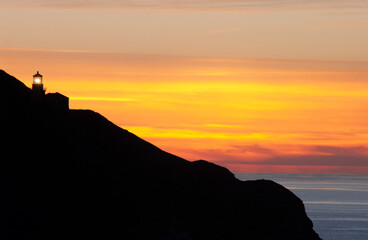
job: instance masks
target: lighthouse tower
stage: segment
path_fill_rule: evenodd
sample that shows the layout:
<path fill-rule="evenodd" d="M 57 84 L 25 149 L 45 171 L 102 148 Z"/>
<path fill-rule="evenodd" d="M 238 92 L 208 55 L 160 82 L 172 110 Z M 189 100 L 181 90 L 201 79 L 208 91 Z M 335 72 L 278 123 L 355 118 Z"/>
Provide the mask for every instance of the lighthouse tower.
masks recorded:
<path fill-rule="evenodd" d="M 45 95 L 45 91 L 43 85 L 43 77 L 40 73 L 39 75 L 39 71 L 37 71 L 37 72 L 34 76 L 33 74 L 33 79 L 32 90 L 35 95 L 41 96 Z"/>

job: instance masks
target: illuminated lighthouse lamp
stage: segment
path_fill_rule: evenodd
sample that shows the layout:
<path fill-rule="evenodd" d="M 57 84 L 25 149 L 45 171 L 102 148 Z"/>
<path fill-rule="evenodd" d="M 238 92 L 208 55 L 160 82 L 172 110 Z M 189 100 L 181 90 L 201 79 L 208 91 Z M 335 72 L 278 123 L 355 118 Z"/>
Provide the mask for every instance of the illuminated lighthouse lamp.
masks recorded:
<path fill-rule="evenodd" d="M 33 76 L 33 80 L 32 89 L 35 94 L 44 94 L 45 92 L 43 85 L 43 77 L 40 73 L 39 75 L 39 71 L 36 71 L 38 72 L 34 75 Z"/>
<path fill-rule="evenodd" d="M 43 77 L 40 73 L 39 75 L 39 71 L 36 71 L 38 72 L 34 75 L 33 76 L 33 84 L 42 84 L 42 79 Z"/>
<path fill-rule="evenodd" d="M 42 78 L 35 78 L 34 81 L 35 84 L 40 84 L 42 80 L 40 79 Z"/>

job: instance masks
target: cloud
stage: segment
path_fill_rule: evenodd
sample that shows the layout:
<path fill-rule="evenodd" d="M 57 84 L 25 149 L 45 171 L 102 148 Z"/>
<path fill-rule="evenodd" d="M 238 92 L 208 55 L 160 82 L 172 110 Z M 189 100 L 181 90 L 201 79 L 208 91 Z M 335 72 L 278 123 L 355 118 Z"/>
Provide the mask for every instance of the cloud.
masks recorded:
<path fill-rule="evenodd" d="M 305 74 L 310 71 L 321 73 L 335 73 L 362 74 L 368 74 L 368 61 L 333 61 L 313 60 L 283 59 L 249 58 L 234 58 L 202 57 L 186 55 L 152 54 L 140 54 L 94 51 L 79 49 L 47 49 L 25 48 L 8 48 L 0 47 L 0 53 L 13 55 L 18 54 L 28 55 L 32 54 L 38 58 L 45 56 L 52 56 L 59 59 L 66 58 L 68 62 L 74 59 L 78 62 L 88 61 L 90 62 L 94 60 L 100 64 L 102 60 L 110 60 L 109 64 L 113 63 L 120 64 L 125 66 L 139 63 L 144 66 L 163 66 L 168 73 L 174 67 L 191 67 L 192 71 L 184 70 L 188 74 L 195 75 L 203 77 L 210 76 L 212 81 L 216 77 L 240 76 L 245 73 L 252 74 L 257 70 L 262 70 L 262 76 L 269 72 L 274 76 L 281 71 L 290 71 L 293 73 Z M 353 77 L 349 82 L 356 80 Z M 338 81 L 335 77 L 333 81 Z M 278 78 L 277 81 L 283 80 Z M 288 76 L 292 74 L 288 72 Z M 248 75 L 248 82 L 250 78 Z"/>
<path fill-rule="evenodd" d="M 368 155 L 368 148 L 365 146 L 344 147 L 329 146 L 312 146 L 311 149 L 312 150 L 327 154 L 337 156 L 335 155 L 342 156 L 355 156 Z"/>
<path fill-rule="evenodd" d="M 307 155 L 305 156 L 289 156 L 291 157 L 284 156 L 280 156 L 269 159 L 264 161 L 258 162 L 254 162 L 251 164 L 266 165 L 283 165 L 304 166 L 302 165 L 309 166 L 352 166 L 356 167 L 361 166 L 368 166 L 368 156 L 362 156 L 340 155 L 333 155 L 329 156 L 321 155 Z"/>
<path fill-rule="evenodd" d="M 0 47 L 0 51 L 9 52 L 13 52 L 28 53 L 26 52 L 35 53 L 59 53 L 78 54 L 89 54 L 93 53 L 98 54 L 98 53 L 102 54 L 103 52 L 94 51 L 80 50 L 62 49 L 44 49 L 26 48 L 4 48 Z"/>
<path fill-rule="evenodd" d="M 341 167 L 345 166 L 350 167 L 368 167 L 368 156 L 356 156 L 336 155 L 332 156 L 316 155 L 305 155 L 301 156 L 278 156 L 264 160 L 260 161 L 234 159 L 236 160 L 221 160 L 215 162 L 225 164 L 230 164 L 261 165 L 284 166 L 337 166 Z M 232 157 L 229 154 L 228 157 Z M 223 155 L 224 157 L 227 155 Z"/>
<path fill-rule="evenodd" d="M 271 155 L 274 154 L 274 150 L 273 149 L 264 147 L 258 144 L 252 144 L 254 145 L 242 146 L 238 146 L 236 145 L 232 147 L 238 151 L 236 152 L 242 153 L 246 153 L 244 154 L 251 153 L 255 153 L 267 155 Z"/>
<path fill-rule="evenodd" d="M 232 148 L 226 149 L 216 149 L 192 150 L 196 154 L 200 156 L 204 159 L 209 159 L 219 164 L 232 165 L 230 164 L 243 165 L 258 165 L 263 166 L 267 165 L 278 166 L 317 166 L 346 167 L 368 167 L 368 148 L 365 146 L 339 147 L 333 146 L 303 146 L 308 150 L 318 151 L 315 153 L 308 153 L 307 150 L 305 154 L 299 155 L 287 155 L 284 153 L 277 153 L 277 149 L 273 149 L 256 144 L 252 145 L 240 146 L 232 146 Z"/>
<path fill-rule="evenodd" d="M 348 1 L 344 0 L 261 0 L 189 0 L 185 1 L 181 0 L 135 0 L 131 1 L 127 0 L 81 0 L 77 1 L 73 0 L 42 0 L 38 1 L 28 0 L 4 0 L 0 2 L 0 7 L 36 7 L 59 8 L 113 8 L 130 9 L 159 10 L 184 10 L 207 11 L 265 11 L 307 9 L 360 9 L 368 7 L 368 3 L 363 0 L 352 0 Z"/>
<path fill-rule="evenodd" d="M 162 128 L 158 127 L 138 126 L 129 126 L 128 130 L 140 136 L 150 138 L 159 138 L 182 139 L 210 139 L 233 140 L 251 140 L 256 139 L 256 140 L 265 138 L 272 134 L 269 134 L 258 132 L 248 132 L 238 133 L 224 132 L 220 132 L 205 130 L 184 129 L 176 128 Z M 255 148 L 260 149 L 262 148 L 258 146 L 252 146 L 247 149 Z M 243 148 L 241 151 L 242 152 L 246 151 Z"/>
<path fill-rule="evenodd" d="M 228 160 L 222 162 L 228 164 L 248 164 L 259 165 L 294 166 L 349 166 L 360 167 L 358 166 L 367 167 L 368 165 L 368 148 L 364 146 L 344 147 L 328 146 L 313 146 L 306 148 L 321 152 L 314 154 L 307 154 L 290 156 L 284 155 L 277 155 L 266 159 L 260 160 L 233 159 L 227 158 Z M 264 153 L 263 147 L 258 150 L 260 153 Z M 253 150 L 257 150 L 253 148 Z"/>
<path fill-rule="evenodd" d="M 100 101 L 117 102 L 135 102 L 138 101 L 132 98 L 119 98 L 103 97 L 99 97 L 81 96 L 71 96 L 69 97 L 71 100 L 82 101 Z"/>

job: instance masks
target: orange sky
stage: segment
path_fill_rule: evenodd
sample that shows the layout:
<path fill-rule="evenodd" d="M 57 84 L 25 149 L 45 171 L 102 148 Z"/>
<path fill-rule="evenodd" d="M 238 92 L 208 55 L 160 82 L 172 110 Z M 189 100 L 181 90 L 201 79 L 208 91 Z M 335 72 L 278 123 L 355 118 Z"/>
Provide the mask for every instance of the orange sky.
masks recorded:
<path fill-rule="evenodd" d="M 94 109 L 119 126 L 125 128 L 165 150 L 190 160 L 205 159 L 225 166 L 233 171 L 258 172 L 347 173 L 368 173 L 368 59 L 366 43 L 368 39 L 368 11 L 365 1 L 352 1 L 349 6 L 340 1 L 293 2 L 287 0 L 282 4 L 269 0 L 257 5 L 255 1 L 244 1 L 241 7 L 238 1 L 198 1 L 195 5 L 159 1 L 162 5 L 150 5 L 148 1 L 131 1 L 129 5 L 123 1 L 94 2 L 91 6 L 82 0 L 78 6 L 71 1 L 40 1 L 32 6 L 26 1 L 15 3 L 5 0 L 0 5 L 0 67 L 29 86 L 37 69 L 44 75 L 44 82 L 48 92 L 60 92 L 70 97 L 70 108 Z"/>

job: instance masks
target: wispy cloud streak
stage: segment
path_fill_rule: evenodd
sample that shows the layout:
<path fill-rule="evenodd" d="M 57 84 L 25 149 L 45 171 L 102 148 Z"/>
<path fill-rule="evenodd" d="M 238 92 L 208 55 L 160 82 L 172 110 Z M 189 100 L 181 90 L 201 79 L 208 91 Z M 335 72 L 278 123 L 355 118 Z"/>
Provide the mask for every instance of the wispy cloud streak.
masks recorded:
<path fill-rule="evenodd" d="M 26 0 L 4 0 L 0 2 L 0 7 L 36 7 L 59 8 L 113 8 L 155 10 L 185 10 L 208 11 L 268 11 L 306 9 L 359 9 L 368 7 L 368 2 L 364 0 L 352 0 L 348 1 L 342 0 L 263 0 L 262 1 L 256 0 L 189 0 L 185 1 L 179 0 L 135 0 L 131 1 L 127 0 L 81 0 L 77 1 L 73 0 L 42 0 L 38 1 Z"/>

